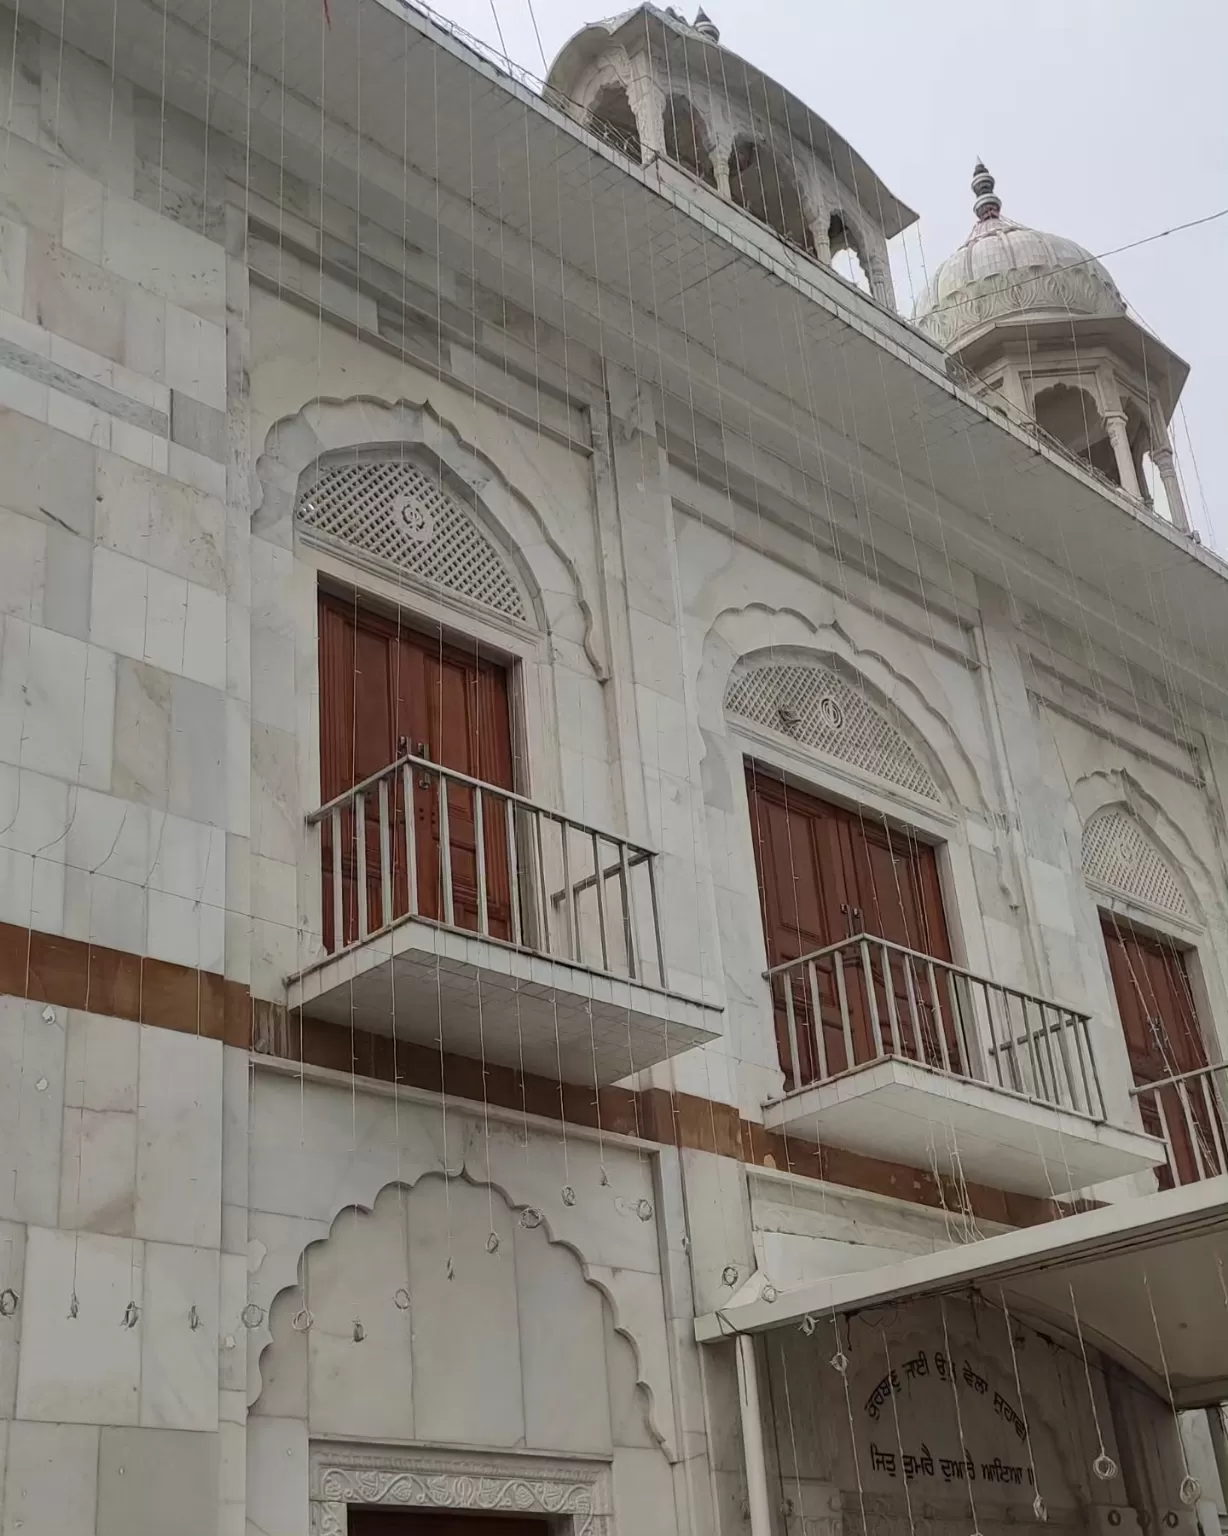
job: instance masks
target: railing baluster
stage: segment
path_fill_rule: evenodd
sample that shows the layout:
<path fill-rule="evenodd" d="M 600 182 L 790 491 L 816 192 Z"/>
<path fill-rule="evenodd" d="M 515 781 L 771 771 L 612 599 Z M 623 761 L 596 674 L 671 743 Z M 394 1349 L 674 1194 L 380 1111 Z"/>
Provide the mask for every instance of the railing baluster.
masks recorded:
<path fill-rule="evenodd" d="M 440 872 L 442 884 L 443 919 L 448 926 L 455 926 L 455 909 L 452 870 L 452 856 L 450 826 L 450 812 L 448 782 L 444 775 L 437 775 L 436 780 L 439 804 L 440 851 Z"/>
<path fill-rule="evenodd" d="M 628 974 L 632 980 L 638 979 L 636 947 L 636 938 L 631 901 L 631 884 L 628 863 L 628 851 L 626 842 L 621 839 L 618 841 L 620 885 L 621 889 L 624 939 Z"/>
<path fill-rule="evenodd" d="M 1085 1050 L 1084 1032 L 1079 1017 L 1073 1014 L 1066 1014 L 1066 1027 L 1072 1034 L 1074 1039 L 1075 1053 L 1079 1068 L 1079 1080 L 1082 1086 L 1082 1112 L 1090 1116 L 1094 1114 Z M 1075 1109 L 1080 1111 L 1080 1104 L 1076 1102 Z"/>
<path fill-rule="evenodd" d="M 518 947 L 524 947 L 524 937 L 521 912 L 520 871 L 517 842 L 517 826 L 514 802 L 506 796 L 503 800 L 505 815 L 505 823 L 508 857 L 511 917 L 511 942 Z"/>
<path fill-rule="evenodd" d="M 838 949 L 833 956 L 838 1003 L 845 1048 L 845 1070 L 851 1070 L 857 1065 L 854 1040 L 845 978 L 843 953 Z"/>
<path fill-rule="evenodd" d="M 1049 1102 L 1060 1105 L 1061 1099 L 1059 1075 L 1055 1060 L 1052 1026 L 1049 1021 L 1049 1007 L 1041 1001 L 1038 1005 L 1040 1027 L 1040 1041 L 1048 1067 L 1047 1096 Z"/>
<path fill-rule="evenodd" d="M 913 957 L 909 955 L 904 957 L 904 971 L 909 1012 L 919 1060 L 929 1061 L 928 1045 L 922 1012 L 918 997 Z M 951 1066 L 944 1033 L 940 1028 L 934 1043 L 943 1072 L 951 1073 Z"/>
<path fill-rule="evenodd" d="M 599 835 L 595 830 L 591 837 L 593 853 L 594 879 L 600 939 L 600 946 L 603 970 L 610 970 L 606 919 L 605 876 L 601 866 Z"/>
<path fill-rule="evenodd" d="M 1075 1081 L 1071 1061 L 1066 1025 L 1061 1010 L 1058 1008 L 1056 1031 L 1059 1050 L 1063 1064 L 1067 1099 L 1069 1107 L 1077 1107 Z"/>
<path fill-rule="evenodd" d="M 964 1064 L 964 1073 L 969 1079 L 988 1081 L 983 1063 L 975 1059 L 984 1053 L 971 1051 L 965 1007 L 959 993 L 957 975 L 953 969 L 944 965 L 942 969 L 946 973 L 949 1004 Z"/>
<path fill-rule="evenodd" d="M 581 961 L 575 893 L 571 878 L 570 849 L 570 823 L 564 818 L 556 818 L 560 829 L 563 890 L 568 941 L 567 958 L 574 961 Z"/>
<path fill-rule="evenodd" d="M 539 940 L 541 952 L 548 955 L 553 954 L 550 917 L 550 899 L 547 887 L 547 868 L 544 853 L 543 825 L 544 815 L 535 809 L 532 813 L 534 824 L 534 841 L 536 849 L 537 867 L 535 886 L 536 890 L 536 903 L 540 924 Z"/>
<path fill-rule="evenodd" d="M 357 874 L 358 934 L 360 941 L 367 938 L 369 930 L 366 842 L 365 795 L 360 792 L 355 797 L 355 823 Z"/>
<path fill-rule="evenodd" d="M 1043 1073 L 1038 1059 L 1036 1038 L 1029 1020 L 1029 999 L 1021 994 L 1019 1000 L 1020 1004 L 1021 1026 L 1031 1068 L 1032 1094 L 1038 1100 L 1045 1101 L 1044 1080 Z"/>
<path fill-rule="evenodd" d="M 664 990 L 668 985 L 668 980 L 660 919 L 659 898 L 656 881 L 657 860 L 649 856 L 647 862 L 648 878 L 652 920 L 659 980 L 659 984 Z"/>
<path fill-rule="evenodd" d="M 1174 1146 L 1169 1128 L 1168 1117 L 1164 1102 L 1164 1094 L 1162 1089 L 1155 1092 L 1154 1101 L 1160 1121 L 1162 1138 L 1166 1149 L 1167 1161 L 1174 1187 L 1183 1183 Z"/>
<path fill-rule="evenodd" d="M 894 979 L 891 967 L 890 952 L 886 945 L 881 945 L 880 950 L 883 972 L 883 978 L 888 1018 L 888 1027 L 891 1032 L 893 1053 L 903 1056 L 908 1056 L 900 1027 L 896 997 L 894 991 Z"/>
<path fill-rule="evenodd" d="M 1196 1118 L 1191 1107 L 1188 1084 L 1185 1079 L 1178 1079 L 1176 1086 L 1181 1106 L 1187 1134 L 1193 1153 L 1200 1180 L 1208 1177 L 1208 1171 L 1203 1151 L 1202 1140 Z"/>
<path fill-rule="evenodd" d="M 801 1059 L 799 1051 L 798 1037 L 793 994 L 793 974 L 785 973 L 782 977 L 784 992 L 788 1040 L 789 1046 L 792 1082 L 795 1089 L 803 1086 Z"/>
<path fill-rule="evenodd" d="M 485 839 L 485 822 L 483 790 L 475 788 L 472 792 L 473 802 L 478 920 L 478 929 L 483 936 L 490 936 Z"/>
<path fill-rule="evenodd" d="M 392 921 L 393 894 L 391 830 L 389 812 L 389 780 L 385 777 L 378 782 L 378 806 L 380 853 L 381 909 L 381 926 L 388 926 Z"/>
<path fill-rule="evenodd" d="M 333 953 L 346 949 L 348 941 L 344 929 L 344 894 L 342 865 L 343 810 L 339 807 L 332 811 L 330 818 L 331 839 L 332 893 L 333 919 Z"/>
<path fill-rule="evenodd" d="M 999 1042 L 998 1031 L 995 1020 L 995 1010 L 985 983 L 979 982 L 980 993 L 989 1045 L 988 1056 L 993 1065 L 993 1074 L 999 1088 L 1009 1088 L 1010 1084 L 1008 1080 L 1010 1043 L 1009 1038 L 1009 1017 L 1007 1021 L 1007 1037 L 1005 1042 Z M 972 1001 L 972 984 L 964 983 L 969 997 L 969 1009 L 975 1021 L 976 1016 Z"/>
<path fill-rule="evenodd" d="M 1214 1069 L 1201 1079 L 1203 1098 L 1215 1148 L 1217 1160 L 1216 1174 L 1228 1173 L 1228 1150 L 1225 1146 L 1223 1127 L 1217 1107 L 1214 1080 Z"/>
<path fill-rule="evenodd" d="M 1084 1015 L 1081 1019 L 1081 1027 L 1087 1051 L 1094 1091 L 1094 1101 L 1091 1107 L 1091 1112 L 1095 1118 L 1102 1120 L 1106 1119 L 1106 1109 L 1096 1053 L 1093 1047 L 1091 1032 L 1091 1020 Z"/>
<path fill-rule="evenodd" d="M 875 983 L 872 967 L 869 943 L 863 938 L 859 943 L 862 967 L 867 996 L 867 1001 L 876 1060 L 884 1057 L 884 1050 Z"/>
<path fill-rule="evenodd" d="M 830 1075 L 827 1055 L 817 969 L 813 961 L 807 965 L 807 971 L 813 1028 L 819 1065 L 819 1075 L 821 1080 L 826 1080 Z"/>
<path fill-rule="evenodd" d="M 408 915 L 412 917 L 418 915 L 418 888 L 416 822 L 416 810 L 412 769 L 407 765 L 402 768 L 402 790 L 404 798 L 405 845 Z"/>
<path fill-rule="evenodd" d="M 928 987 L 932 1006 L 934 1010 L 935 1026 L 941 1039 L 946 1042 L 947 1034 L 934 961 L 927 959 L 926 963 Z M 960 1058 L 960 1070 L 963 1076 L 971 1076 L 966 1049 L 961 1043 L 957 1025 L 955 1043 L 959 1050 Z M 944 1053 L 947 1048 L 944 1042 Z"/>

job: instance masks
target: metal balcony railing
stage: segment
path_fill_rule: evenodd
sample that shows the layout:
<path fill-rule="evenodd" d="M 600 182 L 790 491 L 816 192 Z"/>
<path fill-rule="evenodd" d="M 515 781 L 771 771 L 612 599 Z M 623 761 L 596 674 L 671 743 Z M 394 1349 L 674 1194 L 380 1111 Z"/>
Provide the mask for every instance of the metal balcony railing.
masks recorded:
<path fill-rule="evenodd" d="M 338 955 L 411 918 L 437 923 L 500 943 L 665 989 L 667 985 L 656 881 L 656 854 L 625 839 L 564 816 L 517 794 L 413 755 L 406 755 L 307 817 L 318 843 L 323 881 L 323 934 L 326 951 Z"/>
<path fill-rule="evenodd" d="M 777 1019 L 783 1024 L 787 1079 L 793 1089 L 820 1083 L 891 1058 L 904 1059 L 958 1079 L 980 1083 L 1049 1107 L 1065 1109 L 1102 1122 L 1104 1103 L 1089 1032 L 1090 1016 L 1048 999 L 1005 986 L 938 959 L 864 933 L 768 970 Z"/>
<path fill-rule="evenodd" d="M 1224 1129 L 1225 1094 L 1228 1090 L 1228 1065 L 1218 1063 L 1135 1086 L 1130 1093 L 1138 1100 L 1145 1129 L 1164 1140 L 1168 1163 L 1157 1172 L 1162 1187 L 1191 1183 L 1228 1172 L 1228 1150 Z"/>

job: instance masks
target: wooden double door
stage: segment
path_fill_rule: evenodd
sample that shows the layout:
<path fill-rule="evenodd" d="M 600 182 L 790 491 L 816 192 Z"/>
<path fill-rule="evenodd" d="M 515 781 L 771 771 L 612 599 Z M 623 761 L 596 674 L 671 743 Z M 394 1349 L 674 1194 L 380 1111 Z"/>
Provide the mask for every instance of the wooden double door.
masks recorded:
<path fill-rule="evenodd" d="M 1207 1054 L 1198 1019 L 1185 952 L 1169 939 L 1132 927 L 1110 912 L 1101 913 L 1101 926 L 1135 1085 L 1143 1088 L 1208 1066 Z M 1158 1171 L 1161 1186 L 1199 1180 L 1202 1167 L 1213 1173 L 1223 1172 L 1218 1148 L 1222 1143 L 1219 1114 L 1211 1086 L 1205 1078 L 1187 1081 L 1184 1093 L 1178 1086 L 1156 1089 L 1139 1097 L 1144 1129 L 1159 1137 L 1167 1130 L 1173 1166 Z"/>
<path fill-rule="evenodd" d="M 378 1509 L 365 1510 L 352 1507 L 348 1511 L 348 1536 L 550 1536 L 552 1524 L 542 1519 L 454 1511 L 418 1513 Z"/>
<path fill-rule="evenodd" d="M 319 643 L 322 799 L 325 804 L 410 753 L 496 787 L 514 788 L 507 672 L 496 663 L 326 593 L 319 598 Z M 405 817 L 413 816 L 417 915 L 439 921 L 445 917 L 444 864 L 450 862 L 453 921 L 458 927 L 479 928 L 477 815 L 473 790 L 453 782 L 447 790 L 448 861 L 441 854 L 441 778 L 429 769 L 414 770 L 408 796 L 403 774 L 394 775 L 388 786 L 391 911 L 384 912 L 383 839 L 378 792 L 367 794 L 361 826 L 353 809 L 343 813 L 341 833 L 342 935 L 335 934 L 333 827 L 322 827 L 324 939 L 330 951 L 358 939 L 359 837 L 363 841 L 368 933 L 410 913 L 410 886 Z M 503 939 L 510 935 L 510 866 L 504 805 L 497 797 L 483 796 L 484 881 L 490 934 Z"/>
<path fill-rule="evenodd" d="M 877 819 L 791 787 L 753 761 L 747 761 L 746 776 L 769 965 L 774 967 L 863 932 L 945 962 L 952 959 L 934 847 Z M 821 1077 L 820 1029 L 827 1077 L 864 1064 L 882 1053 L 920 1057 L 931 1065 L 961 1069 L 955 1025 L 949 1009 L 936 1009 L 924 969 L 873 948 L 869 982 L 856 949 L 845 953 L 843 1006 L 833 959 L 816 964 L 818 1008 L 807 978 L 796 973 L 790 986 L 800 1062 L 791 1064 L 785 982 L 778 977 L 773 987 L 777 1042 L 788 1085 L 793 1088 Z"/>

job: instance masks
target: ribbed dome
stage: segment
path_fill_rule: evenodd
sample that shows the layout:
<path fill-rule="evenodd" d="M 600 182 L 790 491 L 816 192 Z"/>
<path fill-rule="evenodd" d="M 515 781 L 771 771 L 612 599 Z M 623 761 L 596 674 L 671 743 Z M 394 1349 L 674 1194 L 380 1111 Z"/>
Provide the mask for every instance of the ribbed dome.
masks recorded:
<path fill-rule="evenodd" d="M 992 177 L 979 162 L 973 182 L 977 222 L 963 245 L 938 267 L 913 313 L 916 324 L 945 349 L 957 349 L 973 332 L 981 332 L 996 321 L 1032 316 L 1037 318 L 1118 316 L 1127 312 L 1124 301 L 1104 265 L 1076 242 L 1029 228 L 1002 216 Z"/>

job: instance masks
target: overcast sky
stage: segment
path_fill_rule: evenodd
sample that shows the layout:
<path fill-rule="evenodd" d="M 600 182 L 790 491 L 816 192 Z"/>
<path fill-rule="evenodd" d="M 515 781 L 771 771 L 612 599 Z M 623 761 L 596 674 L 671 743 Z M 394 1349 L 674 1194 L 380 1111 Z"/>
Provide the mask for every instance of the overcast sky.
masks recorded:
<path fill-rule="evenodd" d="M 972 224 L 970 178 L 978 154 L 995 174 L 1006 215 L 1070 238 L 1098 254 L 1228 207 L 1228 0 L 1038 0 L 1012 5 L 959 0 L 704 0 L 724 42 L 793 90 L 852 143 L 891 189 L 920 214 L 920 223 L 893 243 L 897 296 L 906 314 L 923 275 L 962 241 Z M 1106 263 L 1135 312 L 1192 366 L 1172 433 L 1192 519 L 1206 541 L 1228 552 L 1228 217 L 1107 258 Z M 544 70 L 527 0 L 439 0 L 433 8 L 497 48 L 496 10 L 509 57 L 540 75 Z M 602 0 L 532 0 L 547 60 L 582 23 L 603 14 Z M 698 0 L 677 5 L 690 18 Z"/>

